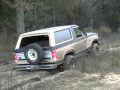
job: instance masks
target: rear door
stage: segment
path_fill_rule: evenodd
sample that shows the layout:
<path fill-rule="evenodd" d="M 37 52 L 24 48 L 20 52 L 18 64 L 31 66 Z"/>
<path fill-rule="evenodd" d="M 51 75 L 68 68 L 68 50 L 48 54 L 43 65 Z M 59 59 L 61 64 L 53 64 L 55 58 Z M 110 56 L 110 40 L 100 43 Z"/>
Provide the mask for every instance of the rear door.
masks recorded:
<path fill-rule="evenodd" d="M 80 27 L 72 27 L 73 32 L 76 43 L 75 41 L 75 48 L 76 52 L 80 52 L 86 49 L 86 39 L 87 39 L 85 34 L 78 28 Z"/>
<path fill-rule="evenodd" d="M 71 34 L 71 32 L 70 28 L 67 28 L 59 31 L 56 31 L 54 34 L 56 47 L 55 45 L 56 49 L 56 51 L 58 55 L 58 59 L 61 60 L 64 58 L 65 52 L 66 50 L 67 52 L 67 48 L 68 50 L 70 46 L 68 46 L 72 44 L 69 44 L 70 42 L 73 38 Z"/>

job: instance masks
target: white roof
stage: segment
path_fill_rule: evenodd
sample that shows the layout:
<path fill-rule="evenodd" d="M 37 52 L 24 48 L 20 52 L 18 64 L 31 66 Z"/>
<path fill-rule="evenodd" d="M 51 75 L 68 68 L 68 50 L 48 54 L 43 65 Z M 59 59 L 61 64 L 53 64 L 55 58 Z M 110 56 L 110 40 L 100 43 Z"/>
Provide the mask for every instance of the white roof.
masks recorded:
<path fill-rule="evenodd" d="M 76 25 L 67 25 L 63 26 L 59 26 L 47 28 L 33 31 L 22 34 L 20 36 L 33 35 L 33 34 L 46 33 L 50 33 L 64 29 L 72 27 L 79 27 Z"/>

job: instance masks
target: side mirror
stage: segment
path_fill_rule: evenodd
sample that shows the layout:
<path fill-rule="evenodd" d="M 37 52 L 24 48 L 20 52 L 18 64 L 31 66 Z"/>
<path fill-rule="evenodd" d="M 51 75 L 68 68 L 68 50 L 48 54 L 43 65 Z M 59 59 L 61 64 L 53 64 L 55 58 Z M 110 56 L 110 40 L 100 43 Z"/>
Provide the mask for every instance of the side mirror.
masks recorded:
<path fill-rule="evenodd" d="M 82 29 L 82 33 L 87 37 L 87 35 Z"/>
<path fill-rule="evenodd" d="M 82 37 L 82 33 L 78 34 L 77 33 L 77 37 Z"/>

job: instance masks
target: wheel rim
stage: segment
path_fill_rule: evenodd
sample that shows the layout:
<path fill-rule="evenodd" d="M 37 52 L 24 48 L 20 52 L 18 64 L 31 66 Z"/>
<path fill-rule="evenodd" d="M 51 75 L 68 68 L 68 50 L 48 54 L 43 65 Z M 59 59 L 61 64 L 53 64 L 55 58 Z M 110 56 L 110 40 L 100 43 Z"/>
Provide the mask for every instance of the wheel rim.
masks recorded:
<path fill-rule="evenodd" d="M 35 61 L 37 60 L 38 56 L 37 52 L 35 51 L 37 50 L 31 49 L 30 49 L 27 51 L 27 55 L 30 60 Z"/>

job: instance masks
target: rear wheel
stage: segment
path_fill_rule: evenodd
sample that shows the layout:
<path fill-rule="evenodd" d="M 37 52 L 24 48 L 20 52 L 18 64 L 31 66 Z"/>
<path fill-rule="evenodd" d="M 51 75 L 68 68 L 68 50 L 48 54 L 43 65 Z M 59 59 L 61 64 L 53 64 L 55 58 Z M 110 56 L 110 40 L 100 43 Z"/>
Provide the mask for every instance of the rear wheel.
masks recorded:
<path fill-rule="evenodd" d="M 43 58 L 43 50 L 41 46 L 35 43 L 31 43 L 33 44 L 28 44 L 30 45 L 26 46 L 25 51 L 25 56 L 27 60 L 30 64 L 39 64 Z"/>
<path fill-rule="evenodd" d="M 65 59 L 62 65 L 59 66 L 59 69 L 62 71 L 71 69 L 75 68 L 75 59 L 73 55 L 67 55 L 65 58 Z"/>

